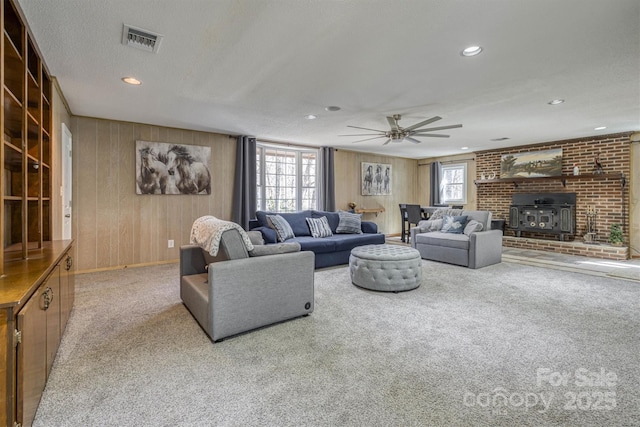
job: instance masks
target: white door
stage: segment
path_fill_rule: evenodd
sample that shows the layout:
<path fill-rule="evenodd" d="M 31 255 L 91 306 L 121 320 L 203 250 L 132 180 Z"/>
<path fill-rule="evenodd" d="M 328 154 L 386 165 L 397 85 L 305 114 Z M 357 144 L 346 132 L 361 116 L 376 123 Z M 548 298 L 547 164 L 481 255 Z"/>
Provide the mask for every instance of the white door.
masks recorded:
<path fill-rule="evenodd" d="M 62 122 L 62 184 L 61 191 L 63 211 L 62 238 L 65 239 L 71 239 L 72 233 L 72 137 L 71 133 L 65 124 Z"/>

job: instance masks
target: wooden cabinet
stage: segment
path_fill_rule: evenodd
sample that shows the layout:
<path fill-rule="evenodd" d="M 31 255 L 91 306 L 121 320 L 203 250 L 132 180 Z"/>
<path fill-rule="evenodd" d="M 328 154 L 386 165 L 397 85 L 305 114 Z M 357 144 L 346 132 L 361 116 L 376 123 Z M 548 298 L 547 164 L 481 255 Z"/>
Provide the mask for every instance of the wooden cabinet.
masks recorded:
<path fill-rule="evenodd" d="M 42 248 L 43 242 L 51 239 L 51 80 L 39 53 L 35 42 L 18 9 L 11 0 L 0 0 L 2 16 L 0 23 L 2 30 L 1 52 L 3 71 L 0 76 L 3 93 L 1 98 L 0 123 L 3 139 L 3 145 L 0 151 L 0 163 L 2 170 L 0 177 L 0 192 L 4 207 L 0 211 L 0 239 L 3 243 L 3 249 L 0 253 L 0 269 L 4 269 L 5 259 L 27 258 L 29 250 Z"/>
<path fill-rule="evenodd" d="M 52 366 L 73 305 L 75 284 L 73 272 L 72 251 L 72 241 L 47 241 L 39 251 L 31 251 L 28 259 L 6 263 L 5 275 L 0 278 L 0 380 L 0 426 L 12 426 L 16 423 L 24 427 L 31 425 Z"/>
<path fill-rule="evenodd" d="M 60 328 L 61 332 L 65 330 L 74 302 L 75 290 L 75 284 L 73 276 L 71 272 L 73 267 L 73 260 L 70 253 L 67 253 L 62 265 L 60 267 L 60 289 L 59 293 L 60 297 Z"/>
<path fill-rule="evenodd" d="M 48 339 L 47 312 L 44 308 L 44 301 L 49 291 L 45 288 L 53 281 L 50 276 L 46 281 L 33 295 L 18 314 L 17 319 L 17 330 L 21 333 L 20 342 L 17 346 L 17 388 L 16 397 L 17 409 L 16 415 L 24 427 L 31 424 L 38 406 L 40 395 L 45 386 L 47 377 Z"/>
<path fill-rule="evenodd" d="M 74 285 L 70 253 L 72 241 L 51 241 L 51 217 L 52 89 L 51 79 L 34 39 L 15 0 L 0 0 L 0 87 L 2 91 L 0 114 L 0 130 L 3 138 L 0 152 L 0 195 L 3 205 L 0 211 L 0 240 L 3 245 L 0 251 L 0 426 L 31 425 L 73 303 Z"/>

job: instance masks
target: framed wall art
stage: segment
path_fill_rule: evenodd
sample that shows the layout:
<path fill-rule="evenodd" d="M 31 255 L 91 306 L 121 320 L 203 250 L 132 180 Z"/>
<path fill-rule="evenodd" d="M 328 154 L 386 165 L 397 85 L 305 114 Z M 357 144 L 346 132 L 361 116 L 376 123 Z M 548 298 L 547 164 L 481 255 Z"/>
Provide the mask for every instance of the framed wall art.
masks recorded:
<path fill-rule="evenodd" d="M 195 194 L 206 195 L 211 194 L 211 175 L 209 167 L 211 154 L 211 147 L 143 141 L 138 140 L 136 144 L 136 194 Z"/>
<path fill-rule="evenodd" d="M 392 183 L 392 164 L 387 164 L 363 162 L 361 164 L 361 195 L 391 195 Z"/>
<path fill-rule="evenodd" d="M 560 176 L 562 173 L 562 148 L 558 148 L 539 151 L 502 155 L 501 160 L 501 178 L 532 178 L 537 177 Z"/>

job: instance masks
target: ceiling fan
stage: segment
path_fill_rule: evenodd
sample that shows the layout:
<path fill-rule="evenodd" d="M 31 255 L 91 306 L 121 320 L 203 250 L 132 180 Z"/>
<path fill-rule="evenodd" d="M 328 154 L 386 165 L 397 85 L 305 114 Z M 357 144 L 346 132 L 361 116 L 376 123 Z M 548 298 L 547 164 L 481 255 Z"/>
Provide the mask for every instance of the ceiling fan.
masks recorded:
<path fill-rule="evenodd" d="M 372 137 L 354 141 L 354 143 L 366 141 L 379 138 L 388 138 L 382 145 L 386 145 L 391 142 L 397 142 L 408 141 L 416 144 L 423 142 L 414 137 L 433 137 L 448 138 L 450 135 L 429 133 L 433 131 L 456 128 L 462 127 L 462 124 L 427 128 L 421 128 L 443 118 L 436 116 L 405 128 L 399 126 L 398 122 L 401 118 L 401 114 L 395 114 L 386 117 L 391 129 L 387 131 L 347 125 L 347 127 L 372 131 L 377 133 L 342 135 L 338 136 L 367 136 L 376 135 Z"/>

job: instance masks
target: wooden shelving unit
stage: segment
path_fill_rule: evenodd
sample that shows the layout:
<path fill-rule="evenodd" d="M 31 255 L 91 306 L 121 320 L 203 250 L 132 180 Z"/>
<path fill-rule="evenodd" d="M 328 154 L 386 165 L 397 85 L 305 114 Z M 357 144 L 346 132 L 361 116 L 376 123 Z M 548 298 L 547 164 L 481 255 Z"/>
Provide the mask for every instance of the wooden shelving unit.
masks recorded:
<path fill-rule="evenodd" d="M 0 0 L 0 24 L 2 36 L 0 43 L 0 83 L 2 90 L 0 114 L 0 128 L 2 132 L 2 148 L 0 152 L 0 196 L 4 205 L 0 212 L 0 240 L 4 243 L 0 255 L 0 426 L 32 425 L 33 420 L 73 304 L 74 296 L 72 241 L 52 240 L 51 221 L 52 172 L 51 168 L 52 136 L 51 79 L 26 22 L 15 0 Z"/>
<path fill-rule="evenodd" d="M 0 162 L 2 169 L 0 176 L 0 192 L 3 202 L 3 208 L 0 212 L 0 236 L 4 247 L 0 254 L 0 275 L 4 273 L 6 260 L 18 258 L 27 259 L 31 248 L 41 249 L 45 241 L 51 241 L 51 79 L 34 40 L 16 7 L 11 0 L 2 0 L 2 37 L 1 51 L 3 71 L 1 77 L 3 94 L 0 112 L 0 125 L 3 137 L 3 147 L 0 153 Z"/>
<path fill-rule="evenodd" d="M 356 214 L 357 213 L 361 214 L 368 213 L 374 213 L 377 217 L 379 213 L 381 213 L 385 212 L 385 211 L 384 207 L 380 207 L 378 208 L 357 208 L 354 210 Z"/>
<path fill-rule="evenodd" d="M 587 179 L 604 180 L 610 179 L 619 180 L 623 189 L 626 185 L 626 176 L 622 173 L 610 173 L 606 174 L 592 174 L 570 175 L 566 175 L 547 177 L 519 178 L 508 178 L 484 179 L 479 179 L 473 181 L 476 186 L 485 184 L 500 183 L 513 183 L 516 188 L 519 183 L 534 182 L 542 182 L 557 181 L 562 182 L 563 186 L 566 186 L 567 181 L 583 180 Z"/>

